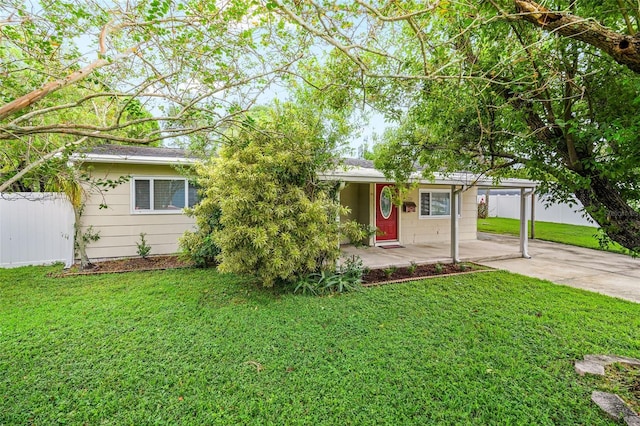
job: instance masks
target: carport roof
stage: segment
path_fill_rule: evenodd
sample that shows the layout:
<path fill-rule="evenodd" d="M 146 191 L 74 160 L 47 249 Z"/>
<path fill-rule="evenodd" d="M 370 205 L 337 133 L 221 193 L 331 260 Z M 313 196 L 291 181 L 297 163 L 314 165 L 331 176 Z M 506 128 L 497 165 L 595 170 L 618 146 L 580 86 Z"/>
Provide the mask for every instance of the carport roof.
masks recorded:
<path fill-rule="evenodd" d="M 445 185 L 468 186 L 475 186 L 491 188 L 536 188 L 536 182 L 524 179 L 503 179 L 496 183 L 493 178 L 468 172 L 438 173 L 434 173 L 434 179 L 427 179 L 422 176 L 418 167 L 412 175 L 411 181 L 424 184 Z M 355 159 L 349 158 L 343 160 L 343 165 L 336 168 L 336 170 L 326 173 L 322 177 L 327 180 L 336 179 L 347 182 L 374 183 L 393 183 L 394 181 L 388 178 L 380 171 L 375 168 L 372 161 L 363 159 Z"/>

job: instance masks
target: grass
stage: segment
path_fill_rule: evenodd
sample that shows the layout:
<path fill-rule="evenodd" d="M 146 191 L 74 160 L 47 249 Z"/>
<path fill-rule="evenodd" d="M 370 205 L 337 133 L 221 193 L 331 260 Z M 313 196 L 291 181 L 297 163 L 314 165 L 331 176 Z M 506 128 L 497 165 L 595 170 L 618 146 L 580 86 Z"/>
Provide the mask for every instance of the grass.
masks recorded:
<path fill-rule="evenodd" d="M 593 352 L 640 357 L 640 305 L 503 272 L 456 276 L 374 288 L 339 296 L 317 298 L 275 293 L 256 288 L 239 278 L 209 270 L 165 271 L 53 279 L 44 276 L 51 268 L 0 269 L 0 424 L 417 424 L 548 424 L 614 425 L 590 400 L 590 392 L 599 385 L 599 379 L 575 375 L 573 361 Z"/>
<path fill-rule="evenodd" d="M 604 250 L 601 246 L 597 237 L 598 228 L 583 226 L 548 222 L 536 221 L 535 228 L 535 238 L 548 241 L 594 249 Z M 520 223 L 518 219 L 498 218 L 486 218 L 484 219 L 478 219 L 478 231 L 483 232 L 511 235 L 519 235 Z M 628 254 L 628 250 L 616 243 L 613 243 L 604 249 L 611 252 Z M 529 229 L 529 235 L 530 237 L 530 226 Z"/>

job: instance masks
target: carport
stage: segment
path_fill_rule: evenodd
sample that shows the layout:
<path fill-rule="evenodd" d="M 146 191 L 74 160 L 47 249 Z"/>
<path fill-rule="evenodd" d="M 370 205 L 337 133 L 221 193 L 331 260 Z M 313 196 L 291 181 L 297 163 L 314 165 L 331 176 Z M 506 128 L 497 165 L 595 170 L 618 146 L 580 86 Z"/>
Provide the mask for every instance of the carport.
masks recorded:
<path fill-rule="evenodd" d="M 321 178 L 340 182 L 337 197 L 343 205 L 352 211 L 346 218 L 377 230 L 377 234 L 371 237 L 366 243 L 371 247 L 389 252 L 387 258 L 397 257 L 390 252 L 397 248 L 397 255 L 404 250 L 407 258 L 416 257 L 425 262 L 435 259 L 456 262 L 477 257 L 475 253 L 490 252 L 486 247 L 477 249 L 477 191 L 494 188 L 519 190 L 521 195 L 520 208 L 520 223 L 519 256 L 529 259 L 527 224 L 529 201 L 536 187 L 536 182 L 522 179 L 504 179 L 498 182 L 489 177 L 466 172 L 444 173 L 435 173 L 429 178 L 425 178 L 418 170 L 409 177 L 409 185 L 401 201 L 395 207 L 391 207 L 389 187 L 395 188 L 395 182 L 376 169 L 371 161 L 360 159 L 346 159 L 344 167 L 333 170 Z M 384 257 L 383 253 L 372 249 L 370 253 L 379 252 L 379 257 Z M 398 256 L 397 261 L 404 262 L 403 256 Z M 353 248 L 344 248 L 348 251 L 357 250 Z"/>

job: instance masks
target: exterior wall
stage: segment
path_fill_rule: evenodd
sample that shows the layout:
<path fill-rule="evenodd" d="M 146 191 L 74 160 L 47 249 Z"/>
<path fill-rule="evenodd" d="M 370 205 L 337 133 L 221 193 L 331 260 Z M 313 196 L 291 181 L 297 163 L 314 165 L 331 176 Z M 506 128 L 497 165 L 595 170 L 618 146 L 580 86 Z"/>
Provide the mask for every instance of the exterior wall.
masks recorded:
<path fill-rule="evenodd" d="M 419 218 L 419 189 L 445 190 L 450 191 L 450 185 L 421 185 L 407 194 L 405 201 L 415 202 L 417 207 L 416 212 L 402 212 L 402 208 L 399 208 L 399 242 L 403 244 L 416 244 L 449 243 L 451 232 L 449 217 L 445 218 Z M 373 225 L 375 219 L 372 211 L 374 185 L 361 183 L 350 183 L 340 193 L 341 204 L 349 207 L 352 212 L 348 215 L 340 218 L 344 220 L 354 219 L 360 223 Z M 477 188 L 473 187 L 462 193 L 462 202 L 459 220 L 459 240 L 475 240 L 477 236 Z"/>
<path fill-rule="evenodd" d="M 370 223 L 369 212 L 369 197 L 370 185 L 368 184 L 356 183 L 348 183 L 340 193 L 340 202 L 342 206 L 349 207 L 350 211 L 347 215 L 342 215 L 340 219 L 343 222 L 349 220 L 354 220 L 359 223 L 365 225 Z M 346 239 L 340 242 L 342 244 L 346 244 L 350 242 Z"/>
<path fill-rule="evenodd" d="M 350 212 L 346 215 L 341 215 L 341 221 L 354 220 L 358 220 L 360 212 L 363 206 L 359 202 L 359 189 L 360 185 L 355 183 L 348 183 L 340 192 L 340 201 L 341 205 L 349 208 Z"/>
<path fill-rule="evenodd" d="M 341 221 L 348 220 L 354 220 L 362 224 L 370 224 L 370 199 L 373 195 L 371 192 L 371 185 L 367 183 L 348 183 L 340 193 L 340 199 L 341 205 L 349 207 L 350 213 L 341 217 Z"/>
<path fill-rule="evenodd" d="M 373 185 L 369 184 L 357 184 L 359 189 L 358 192 L 358 206 L 359 206 L 357 219 L 358 223 L 365 224 L 371 224 L 371 204 L 370 200 L 374 197 L 374 192 Z"/>
<path fill-rule="evenodd" d="M 440 242 L 445 243 L 450 242 L 451 230 L 450 218 L 419 218 L 419 189 L 446 190 L 450 191 L 450 186 L 426 185 L 421 185 L 407 194 L 406 201 L 413 201 L 417 205 L 416 212 L 404 212 L 400 211 L 400 243 L 407 244 L 427 244 Z M 473 187 L 462 193 L 462 205 L 460 206 L 459 229 L 459 241 L 474 240 L 477 238 L 477 207 L 476 203 L 477 193 L 477 188 Z"/>
<path fill-rule="evenodd" d="M 147 242 L 151 247 L 150 255 L 161 254 L 170 254 L 178 251 L 178 238 L 187 230 L 193 229 L 195 220 L 180 213 L 169 214 L 165 213 L 152 213 L 136 214 L 132 213 L 132 185 L 130 181 L 109 190 L 103 194 L 93 193 L 88 200 L 82 218 L 83 229 L 91 226 L 100 233 L 100 239 L 96 242 L 90 242 L 87 247 L 87 253 L 90 258 L 128 257 L 137 255 L 137 244 L 140 240 L 140 233 L 144 231 Z M 120 176 L 144 177 L 182 177 L 176 170 L 169 166 L 114 164 L 91 164 L 91 175 L 96 178 L 117 180 Z M 100 204 L 106 204 L 108 208 L 100 209 Z"/>

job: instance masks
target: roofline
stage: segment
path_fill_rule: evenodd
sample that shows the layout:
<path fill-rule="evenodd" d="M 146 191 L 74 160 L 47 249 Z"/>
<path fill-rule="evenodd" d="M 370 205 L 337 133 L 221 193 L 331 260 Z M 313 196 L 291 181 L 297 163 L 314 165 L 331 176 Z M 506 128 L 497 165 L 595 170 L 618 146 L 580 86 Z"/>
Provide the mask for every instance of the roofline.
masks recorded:
<path fill-rule="evenodd" d="M 412 173 L 410 182 L 415 183 L 437 185 L 469 185 L 493 188 L 529 188 L 533 189 L 537 186 L 536 182 L 523 179 L 506 179 L 495 185 L 492 179 L 468 173 L 457 172 L 446 175 L 435 173 L 433 180 L 424 178 L 418 173 Z M 92 153 L 76 154 L 72 154 L 71 161 L 76 161 L 92 163 L 107 163 L 153 165 L 195 165 L 199 160 L 195 158 L 130 155 L 98 154 Z M 395 181 L 386 177 L 383 173 L 375 169 L 359 167 L 351 167 L 347 169 L 337 170 L 321 174 L 320 178 L 324 180 L 341 180 L 346 182 L 363 183 L 394 183 Z"/>
<path fill-rule="evenodd" d="M 154 165 L 181 165 L 179 164 L 191 165 L 195 164 L 198 160 L 194 158 L 182 157 L 140 156 L 142 155 L 125 155 L 103 154 L 86 153 L 84 154 L 73 154 L 71 158 L 72 161 L 76 161 L 94 163 L 108 163 L 131 164 Z"/>
<path fill-rule="evenodd" d="M 413 173 L 408 182 L 413 183 L 436 185 L 469 185 L 496 188 L 529 188 L 533 189 L 537 187 L 537 183 L 529 180 L 512 178 L 503 180 L 496 185 L 492 179 L 487 177 L 480 177 L 475 174 L 458 172 L 445 175 L 440 173 L 434 173 L 434 179 L 428 179 L 423 177 L 418 173 Z M 319 175 L 322 180 L 342 180 L 346 182 L 361 183 L 394 183 L 395 181 L 386 177 L 383 173 L 377 170 L 359 167 L 351 167 L 346 170 L 339 170 Z"/>

